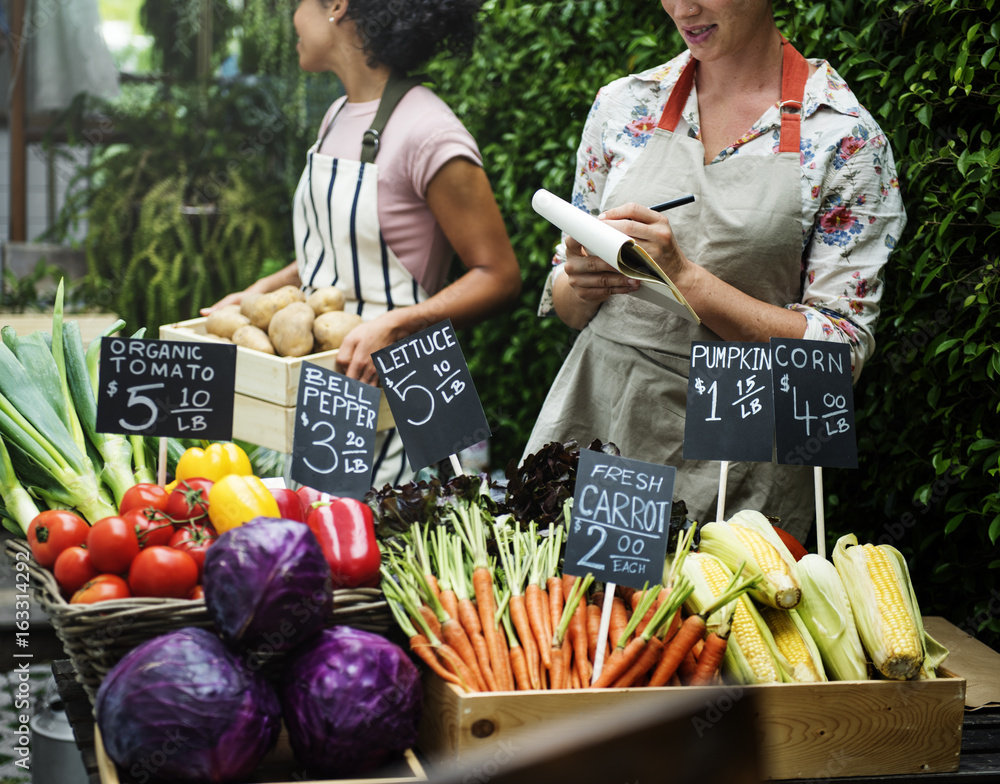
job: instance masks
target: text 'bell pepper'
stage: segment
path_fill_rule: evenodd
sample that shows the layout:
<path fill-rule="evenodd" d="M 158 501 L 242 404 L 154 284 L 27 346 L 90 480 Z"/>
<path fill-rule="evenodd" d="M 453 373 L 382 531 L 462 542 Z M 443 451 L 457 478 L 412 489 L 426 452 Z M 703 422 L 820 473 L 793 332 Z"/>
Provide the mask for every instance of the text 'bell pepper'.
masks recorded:
<path fill-rule="evenodd" d="M 279 518 L 280 514 L 278 504 L 273 494 L 260 478 L 252 475 L 229 474 L 214 482 L 209 492 L 208 515 L 213 526 L 220 535 L 257 517 Z"/>
<path fill-rule="evenodd" d="M 366 503 L 352 498 L 332 497 L 328 503 L 318 503 L 306 517 L 306 522 L 318 540 L 330 568 L 334 588 L 376 587 L 379 583 L 381 556 L 376 537 L 372 510 Z"/>
<path fill-rule="evenodd" d="M 239 445 L 229 442 L 210 443 L 205 449 L 198 447 L 187 448 L 178 460 L 174 477 L 179 480 L 198 478 L 203 478 L 215 481 L 229 474 L 250 475 L 254 472 L 248 456 Z"/>

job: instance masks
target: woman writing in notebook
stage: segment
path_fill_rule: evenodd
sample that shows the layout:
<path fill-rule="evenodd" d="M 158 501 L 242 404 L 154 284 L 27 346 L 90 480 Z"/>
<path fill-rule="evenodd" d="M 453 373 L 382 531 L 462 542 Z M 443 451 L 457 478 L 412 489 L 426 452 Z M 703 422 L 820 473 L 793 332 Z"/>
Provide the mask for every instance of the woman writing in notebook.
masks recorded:
<path fill-rule="evenodd" d="M 346 92 L 327 111 L 294 197 L 293 214 L 296 260 L 283 269 L 224 299 L 207 311 L 239 301 L 246 292 L 269 292 L 289 283 L 309 290 L 332 284 L 341 288 L 347 300 L 345 310 L 360 314 L 365 321 L 348 335 L 338 353 L 339 368 L 348 376 L 374 385 L 378 380 L 371 353 L 449 317 L 457 328 L 476 323 L 510 306 L 520 292 L 520 271 L 474 139 L 442 100 L 407 75 L 440 51 L 464 51 L 472 47 L 481 0 L 412 0 L 387 4 L 379 0 L 301 0 L 294 15 L 300 66 L 310 72 L 333 72 Z M 397 432 L 379 433 L 372 485 L 408 481 L 410 474 Z M 446 278 L 453 253 L 460 258 L 466 272 L 446 286 Z"/>
<path fill-rule="evenodd" d="M 881 271 L 906 222 L 891 153 L 884 133 L 827 61 L 805 59 L 778 32 L 770 0 L 661 0 L 688 49 L 661 66 L 616 80 L 600 91 L 581 134 L 572 202 L 632 237 L 661 264 L 702 321 L 697 326 L 629 294 L 638 286 L 567 236 L 559 246 L 539 312 L 554 312 L 568 325 L 582 331 L 552 387 L 525 453 L 555 440 L 599 438 L 617 444 L 623 456 L 679 467 L 674 495 L 685 500 L 692 516 L 703 522 L 714 519 L 719 483 L 719 465 L 681 459 L 690 346 L 692 340 L 763 341 L 776 337 L 839 341 L 850 345 L 855 379 L 872 351 L 881 290 Z M 812 503 L 812 476 L 808 468 L 762 463 L 736 463 L 730 469 L 726 509 L 753 508 L 781 518 L 790 532 L 804 536 Z M 661 213 L 647 207 L 691 192 L 695 202 Z"/>

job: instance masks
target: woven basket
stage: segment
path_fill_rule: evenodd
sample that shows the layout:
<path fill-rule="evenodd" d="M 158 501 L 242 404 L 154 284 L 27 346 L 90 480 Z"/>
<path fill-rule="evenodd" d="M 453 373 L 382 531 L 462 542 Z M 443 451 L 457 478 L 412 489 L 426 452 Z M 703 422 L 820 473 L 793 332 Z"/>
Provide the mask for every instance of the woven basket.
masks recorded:
<path fill-rule="evenodd" d="M 208 627 L 212 625 L 203 599 L 189 600 L 162 598 L 137 598 L 109 600 L 93 604 L 70 604 L 62 596 L 53 574 L 34 560 L 26 540 L 8 539 L 3 550 L 12 562 L 27 562 L 34 597 L 48 616 L 92 703 L 103 679 L 111 668 L 127 653 L 141 643 L 167 632 L 190 626 Z M 382 591 L 377 588 L 338 589 L 334 593 L 334 609 L 328 625 L 346 625 L 384 635 L 390 631 L 392 618 Z"/>

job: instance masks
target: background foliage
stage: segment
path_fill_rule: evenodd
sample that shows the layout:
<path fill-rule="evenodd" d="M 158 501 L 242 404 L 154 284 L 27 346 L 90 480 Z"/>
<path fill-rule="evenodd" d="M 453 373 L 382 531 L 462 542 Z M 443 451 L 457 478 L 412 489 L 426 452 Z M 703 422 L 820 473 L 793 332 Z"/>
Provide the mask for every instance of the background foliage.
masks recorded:
<path fill-rule="evenodd" d="M 909 218 L 908 228 L 887 268 L 877 350 L 855 388 L 861 465 L 857 471 L 826 471 L 828 537 L 855 530 L 862 539 L 893 544 L 906 554 L 925 613 L 940 615 L 995 647 L 1000 647 L 1000 414 L 1000 319 L 998 261 L 1000 133 L 997 44 L 1000 33 L 994 2 L 853 0 L 775 4 L 781 29 L 807 57 L 828 58 L 890 135 Z M 662 62 L 683 49 L 658 2 L 597 2 L 520 3 L 491 0 L 486 3 L 483 34 L 471 63 L 438 62 L 432 70 L 438 86 L 478 139 L 524 271 L 524 293 L 515 311 L 474 330 L 465 340 L 478 387 L 494 431 L 492 450 L 496 463 L 519 458 L 547 388 L 574 336 L 555 319 L 541 320 L 534 314 L 556 235 L 530 208 L 530 196 L 538 186 L 569 196 L 579 133 L 596 90 L 614 77 Z"/>

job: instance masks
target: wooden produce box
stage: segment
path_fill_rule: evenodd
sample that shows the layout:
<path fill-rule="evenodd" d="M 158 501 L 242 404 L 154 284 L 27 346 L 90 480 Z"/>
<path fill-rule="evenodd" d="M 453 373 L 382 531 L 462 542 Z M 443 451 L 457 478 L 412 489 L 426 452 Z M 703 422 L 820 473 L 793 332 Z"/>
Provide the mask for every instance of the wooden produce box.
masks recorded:
<path fill-rule="evenodd" d="M 474 762 L 504 739 L 536 744 L 556 741 L 562 732 L 559 721 L 627 703 L 637 710 L 663 700 L 690 701 L 693 694 L 701 698 L 701 705 L 688 713 L 697 737 L 708 737 L 708 731 L 745 697 L 751 697 L 755 706 L 761 776 L 770 779 L 829 778 L 854 776 L 934 773 L 958 770 L 964 709 L 966 681 L 949 673 L 935 680 L 903 682 L 869 681 L 741 686 L 605 689 L 547 692 L 515 692 L 467 694 L 430 673 L 424 680 L 425 700 L 418 747 L 431 763 Z"/>
<path fill-rule="evenodd" d="M 282 784 L 294 782 L 311 782 L 315 784 L 410 784 L 427 781 L 427 776 L 413 751 L 408 749 L 403 759 L 389 769 L 365 777 L 333 780 L 303 779 L 300 773 L 295 773 L 297 767 L 284 727 L 274 749 L 266 755 L 246 784 Z M 115 763 L 107 756 L 98 730 L 95 725 L 95 749 L 101 784 L 131 784 L 149 779 L 147 772 L 141 771 L 142 775 L 134 779 L 125 771 L 119 771 Z"/>
<path fill-rule="evenodd" d="M 279 357 L 237 346 L 233 438 L 286 453 L 291 453 L 294 430 L 294 417 L 302 362 L 306 361 L 334 371 L 337 350 L 316 353 L 300 357 Z M 207 333 L 205 325 L 207 318 L 197 318 L 161 326 L 159 337 L 166 340 L 211 341 L 218 340 Z M 394 427 L 394 421 L 383 391 L 380 403 L 377 430 L 382 431 Z"/>

